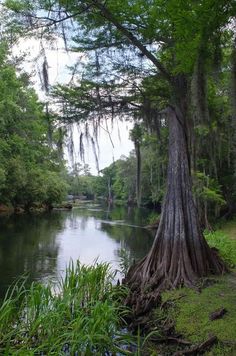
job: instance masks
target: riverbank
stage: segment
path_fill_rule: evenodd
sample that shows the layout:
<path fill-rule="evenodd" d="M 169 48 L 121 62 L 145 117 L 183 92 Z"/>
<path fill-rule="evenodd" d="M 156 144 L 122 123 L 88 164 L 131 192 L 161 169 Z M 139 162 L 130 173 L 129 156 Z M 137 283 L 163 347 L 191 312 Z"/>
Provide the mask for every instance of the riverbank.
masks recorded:
<path fill-rule="evenodd" d="M 10 215 L 14 214 L 18 215 L 30 213 L 33 214 L 37 214 L 44 213 L 51 210 L 70 210 L 75 206 L 79 206 L 75 204 L 74 205 L 68 202 L 63 202 L 60 204 L 56 204 L 50 205 L 35 203 L 30 206 L 26 207 L 22 205 L 20 205 L 13 207 L 13 206 L 9 204 L 9 205 L 0 204 L 0 216 L 3 215 Z"/>
<path fill-rule="evenodd" d="M 213 356 L 232 356 L 236 354 L 236 238 L 235 234 L 236 228 L 235 220 L 221 225 L 221 229 L 214 232 L 209 232 L 205 234 L 206 238 L 211 246 L 217 248 L 221 256 L 227 261 L 230 271 L 224 275 L 215 277 L 214 276 L 203 279 L 197 290 L 186 288 L 163 292 L 161 306 L 155 309 L 149 317 L 150 328 L 146 331 L 150 334 L 154 333 L 149 340 L 148 351 L 154 355 L 196 355 L 202 353 Z"/>
<path fill-rule="evenodd" d="M 134 354 L 132 350 L 133 340 L 122 328 L 122 319 L 125 314 L 126 310 L 120 301 L 126 292 L 124 287 L 115 287 L 112 282 L 114 276 L 110 270 L 109 264 L 103 263 L 86 266 L 78 262 L 75 264 L 71 263 L 66 272 L 65 278 L 59 281 L 56 286 L 52 284 L 45 285 L 34 283 L 27 289 L 23 278 L 10 288 L 0 308 L 0 355 L 11 355 L 106 355 L 117 354 L 130 355 Z"/>
<path fill-rule="evenodd" d="M 222 257 L 227 259 L 232 273 L 221 276 L 204 279 L 197 290 L 184 288 L 163 293 L 158 307 L 149 315 L 142 319 L 134 334 L 127 330 L 129 325 L 124 323 L 124 319 L 128 320 L 128 309 L 124 307 L 123 299 L 126 295 L 126 288 L 114 286 L 108 264 L 99 264 L 87 267 L 80 264 L 75 264 L 71 266 L 64 277 L 57 285 L 50 283 L 48 285 L 35 283 L 18 283 L 12 293 L 8 295 L 0 308 L 0 353 L 4 354 L 9 346 L 9 354 L 21 353 L 29 355 L 46 354 L 54 355 L 72 353 L 83 354 L 81 347 L 86 351 L 85 355 L 90 355 L 94 353 L 101 355 L 109 355 L 108 351 L 116 355 L 175 355 L 191 354 L 190 349 L 201 346 L 207 340 L 211 340 L 212 344 L 208 347 L 204 346 L 205 355 L 234 355 L 236 351 L 235 347 L 236 333 L 236 249 L 234 235 L 235 222 L 230 222 L 221 226 L 221 230 L 206 234 L 206 238 L 211 245 L 218 249 Z M 115 228 L 117 238 L 124 234 L 127 235 L 127 231 L 123 232 L 116 227 L 102 223 L 106 231 Z M 77 219 L 72 225 L 70 213 L 65 213 L 72 229 L 66 239 L 66 246 L 73 230 L 78 224 Z M 97 209 L 87 210 L 100 217 L 107 213 Z M 211 320 L 211 315 L 223 309 L 219 319 Z M 42 236 L 53 225 L 50 219 Z M 51 217 L 57 218 L 64 212 L 55 212 Z M 120 212 L 115 211 L 115 217 L 120 219 Z M 61 232 L 61 227 L 55 219 L 56 226 Z M 230 238 L 224 231 L 231 231 Z M 74 214 L 79 213 L 80 209 L 75 209 Z M 78 240 L 78 232 L 73 236 Z M 134 241 L 132 236 L 128 241 Z M 144 230 L 142 230 L 142 242 Z M 22 220 L 24 216 L 18 218 Z M 52 249 L 50 253 L 52 258 Z"/>

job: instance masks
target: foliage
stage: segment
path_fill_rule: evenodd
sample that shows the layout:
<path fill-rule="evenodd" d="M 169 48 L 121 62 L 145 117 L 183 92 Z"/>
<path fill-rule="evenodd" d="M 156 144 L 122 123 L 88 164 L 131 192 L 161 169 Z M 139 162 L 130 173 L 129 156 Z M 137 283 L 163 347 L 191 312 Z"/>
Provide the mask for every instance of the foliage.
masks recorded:
<path fill-rule="evenodd" d="M 67 174 L 66 179 L 68 186 L 68 193 L 74 197 L 74 199 L 82 198 L 86 197 L 88 199 L 96 199 L 96 198 L 104 195 L 106 189 L 105 184 L 100 176 L 93 176 L 90 172 L 89 168 L 86 163 L 84 167 L 80 164 L 76 164 L 73 170 Z"/>
<path fill-rule="evenodd" d="M 47 140 L 47 124 L 45 115 L 42 104 L 39 101 L 34 91 L 30 86 L 27 76 L 23 73 L 17 73 L 15 68 L 8 60 L 6 47 L 3 43 L 0 47 L 1 56 L 0 71 L 0 115 L 1 119 L 0 138 L 0 156 L 1 160 L 0 169 L 0 202 L 6 203 L 10 203 L 14 206 L 21 204 L 22 205 L 28 207 L 34 202 L 49 204 L 60 201 L 65 195 L 67 187 L 60 173 L 64 170 L 63 163 L 59 157 L 55 149 L 51 147 Z"/>
<path fill-rule="evenodd" d="M 120 260 L 119 264 L 120 272 L 124 278 L 126 276 L 131 264 L 131 259 L 130 252 L 127 250 L 123 248 L 122 247 L 119 251 L 119 260 Z"/>
<path fill-rule="evenodd" d="M 195 191 L 196 196 L 204 201 L 208 201 L 219 205 L 220 206 L 225 204 L 225 200 L 224 200 L 220 191 L 220 187 L 218 185 L 217 187 L 217 182 L 203 174 L 204 173 L 196 172 L 196 176 L 198 181 L 195 185 L 196 186 Z"/>
<path fill-rule="evenodd" d="M 78 262 L 75 264 L 71 263 L 66 272 L 65 279 L 61 281 L 58 288 L 53 292 L 53 285 L 44 285 L 33 282 L 28 290 L 21 280 L 10 288 L 0 308 L 0 316 L 1 354 L 8 353 L 33 355 L 41 353 L 56 355 L 67 353 L 90 355 L 93 353 L 100 354 L 107 352 L 118 352 L 132 341 L 126 335 L 121 333 L 120 328 L 122 317 L 126 311 L 118 302 L 119 298 L 126 293 L 124 288 L 117 288 L 112 285 L 112 275 L 107 264 L 95 264 L 91 266 L 82 265 Z M 127 351 L 122 350 L 122 354 L 131 354 Z"/>
<path fill-rule="evenodd" d="M 156 224 L 160 218 L 160 214 L 158 214 L 158 213 L 154 211 L 149 215 L 148 220 L 148 225 Z"/>
<path fill-rule="evenodd" d="M 220 231 L 211 232 L 207 231 L 206 233 L 205 231 L 205 236 L 209 245 L 215 248 L 220 251 L 219 252 L 221 256 L 226 262 L 230 267 L 234 267 L 236 264 L 236 240 L 233 240 L 229 239 L 227 235 Z"/>
<path fill-rule="evenodd" d="M 166 158 L 166 152 L 161 150 L 159 143 L 154 135 L 149 135 L 146 133 L 140 146 L 140 150 L 142 159 L 141 172 L 142 202 L 143 205 L 157 205 L 161 203 L 164 193 L 164 188 L 167 156 Z M 110 176 L 110 179 L 112 194 L 116 201 L 123 201 L 123 203 L 130 203 L 134 204 L 136 201 L 136 194 L 135 190 L 136 182 L 136 178 L 137 162 L 134 151 L 131 151 L 128 157 L 123 156 L 108 167 L 101 171 L 102 175 L 100 177 L 94 178 L 96 184 L 100 182 L 100 195 L 107 197 L 108 195 L 108 186 L 107 184 Z M 165 126 L 162 130 L 166 131 Z"/>
<path fill-rule="evenodd" d="M 74 50 L 86 52 L 87 60 L 79 63 L 73 69 L 73 79 L 68 86 L 58 85 L 52 92 L 61 121 L 66 125 L 75 122 L 79 125 L 85 124 L 85 131 L 81 137 L 89 137 L 86 123 L 91 122 L 94 127 L 94 135 L 96 136 L 101 122 L 108 119 L 131 117 L 139 127 L 145 127 L 145 137 L 141 143 L 142 172 L 140 172 L 142 197 L 143 203 L 151 203 L 160 204 L 163 198 L 166 172 L 167 138 L 166 120 L 164 116 L 160 119 L 160 113 L 169 103 L 173 103 L 178 96 L 175 84 L 182 76 L 187 79 L 189 89 L 188 106 L 188 128 L 194 126 L 194 136 L 190 153 L 195 177 L 195 190 L 202 222 L 204 214 L 216 218 L 224 207 L 230 207 L 235 204 L 235 198 L 233 168 L 233 133 L 231 129 L 230 74 L 223 68 L 230 68 L 230 59 L 233 36 L 232 17 L 235 12 L 235 1 L 229 1 L 226 7 L 224 0 L 216 1 L 206 0 L 201 2 L 189 1 L 185 3 L 174 1 L 119 1 L 109 0 L 104 4 L 99 1 L 86 2 L 80 1 L 21 1 L 8 0 L 4 3 L 11 11 L 10 15 L 16 14 L 15 21 L 28 31 L 29 23 L 34 27 L 46 25 L 44 32 L 54 33 L 54 23 L 62 26 L 55 30 L 62 35 L 67 46 L 70 41 Z M 132 172 L 118 164 L 117 177 L 112 183 L 113 193 L 118 199 L 127 200 L 130 195 L 134 201 L 134 193 L 130 187 L 136 184 L 133 169 L 136 163 L 127 160 L 127 164 L 132 163 Z M 76 31 L 71 31 L 68 16 L 74 20 Z M 39 18 L 43 7 L 48 13 L 48 18 Z M 121 175 L 126 173 L 129 175 L 130 184 Z M 26 12 L 26 21 L 22 21 Z M 107 196 L 107 191 L 101 194 Z M 32 10 L 34 15 L 29 17 Z M 78 72 L 79 80 L 75 77 Z"/>

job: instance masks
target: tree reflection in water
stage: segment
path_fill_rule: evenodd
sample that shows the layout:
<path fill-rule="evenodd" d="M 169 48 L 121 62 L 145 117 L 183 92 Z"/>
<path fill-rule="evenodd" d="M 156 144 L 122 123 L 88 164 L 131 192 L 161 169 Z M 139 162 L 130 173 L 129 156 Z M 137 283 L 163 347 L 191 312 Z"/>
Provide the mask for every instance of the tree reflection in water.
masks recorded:
<path fill-rule="evenodd" d="M 1 234 L 0 241 L 0 297 L 5 293 L 7 286 L 13 282 L 15 278 L 23 274 L 28 275 L 28 281 L 30 281 L 45 278 L 49 275 L 56 269 L 58 252 L 59 246 L 56 240 L 56 234 L 63 229 L 63 224 L 66 218 L 55 214 L 45 214 L 35 216 L 31 215 L 13 216 L 1 218 L 0 223 Z"/>
<path fill-rule="evenodd" d="M 62 274 L 70 260 L 80 259 L 82 263 L 90 264 L 97 258 L 104 262 L 111 262 L 114 268 L 118 268 L 120 259 L 128 258 L 129 262 L 143 257 L 148 251 L 153 241 L 153 237 L 150 232 L 140 226 L 147 225 L 147 217 L 150 212 L 143 209 L 119 207 L 112 208 L 83 205 L 83 208 L 76 208 L 71 211 L 60 211 L 39 215 L 28 215 L 5 217 L 0 217 L 0 227 L 1 231 L 0 242 L 0 298 L 4 294 L 8 286 L 12 283 L 14 279 L 23 274 L 29 274 L 28 282 L 57 277 Z M 124 257 L 124 250 L 127 255 Z"/>

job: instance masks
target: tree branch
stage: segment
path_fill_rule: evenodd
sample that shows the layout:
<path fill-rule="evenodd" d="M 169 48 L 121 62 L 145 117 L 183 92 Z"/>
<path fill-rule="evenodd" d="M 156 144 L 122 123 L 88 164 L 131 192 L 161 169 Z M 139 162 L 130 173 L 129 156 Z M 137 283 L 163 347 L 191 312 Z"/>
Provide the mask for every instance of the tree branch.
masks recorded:
<path fill-rule="evenodd" d="M 75 17 L 80 15 L 87 11 L 93 5 L 89 5 L 75 13 L 70 14 L 70 15 L 65 12 L 65 15 L 67 16 L 64 16 L 58 19 L 47 16 L 46 17 L 42 17 L 31 14 L 27 14 L 27 16 L 34 19 L 38 21 L 47 21 L 50 23 L 40 26 L 41 27 L 47 27 L 51 26 L 56 25 L 70 19 L 75 18 Z M 51 9 L 50 12 L 52 12 Z"/>
<path fill-rule="evenodd" d="M 95 8 L 99 9 L 101 13 L 101 15 L 111 22 L 124 36 L 148 58 L 155 66 L 161 73 L 165 79 L 172 83 L 172 78 L 168 71 L 166 69 L 158 59 L 143 45 L 137 37 L 136 37 L 119 22 L 113 15 L 109 10 L 108 8 L 103 5 L 100 1 L 101 0 L 93 0 L 91 1 Z"/>

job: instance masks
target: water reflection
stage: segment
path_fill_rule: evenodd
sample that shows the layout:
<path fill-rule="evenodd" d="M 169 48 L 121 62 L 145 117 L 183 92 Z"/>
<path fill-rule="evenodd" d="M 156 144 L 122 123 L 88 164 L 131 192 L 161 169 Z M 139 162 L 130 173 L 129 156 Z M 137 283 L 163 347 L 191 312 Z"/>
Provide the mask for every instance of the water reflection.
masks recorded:
<path fill-rule="evenodd" d="M 120 257 L 124 249 L 130 259 L 139 259 L 147 253 L 153 241 L 153 236 L 146 230 L 139 226 L 145 225 L 149 211 L 131 208 L 114 208 L 109 210 L 105 207 L 91 206 L 76 208 L 69 212 L 65 211 L 57 211 L 47 214 L 36 216 L 22 215 L 24 216 L 0 217 L 0 224 L 1 233 L 0 238 L 0 297 L 5 293 L 7 287 L 16 278 L 26 272 L 29 276 L 29 281 L 57 277 L 63 273 L 70 260 L 80 259 L 82 263 L 90 264 L 97 258 L 101 261 L 107 261 L 112 263 L 114 268 L 119 268 Z"/>
<path fill-rule="evenodd" d="M 130 259 L 134 259 L 137 260 L 143 257 L 149 250 L 153 240 L 152 234 L 145 230 L 141 228 L 127 226 L 123 225 L 124 226 L 118 225 L 112 225 L 101 223 L 101 230 L 107 232 L 111 238 L 118 242 L 120 246 L 120 248 L 130 252 Z"/>
<path fill-rule="evenodd" d="M 63 225 L 64 219 L 53 214 L 49 214 L 41 216 L 30 216 L 26 215 L 22 216 L 13 216 L 0 219 L 0 227 L 1 231 L 0 240 L 0 296 L 5 291 L 8 285 L 12 283 L 14 279 L 23 274 L 28 274 L 30 280 L 36 280 L 42 276 L 51 275 L 57 268 L 57 258 L 59 247 L 58 241 L 56 239 L 56 234 L 63 230 Z"/>

